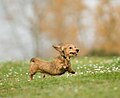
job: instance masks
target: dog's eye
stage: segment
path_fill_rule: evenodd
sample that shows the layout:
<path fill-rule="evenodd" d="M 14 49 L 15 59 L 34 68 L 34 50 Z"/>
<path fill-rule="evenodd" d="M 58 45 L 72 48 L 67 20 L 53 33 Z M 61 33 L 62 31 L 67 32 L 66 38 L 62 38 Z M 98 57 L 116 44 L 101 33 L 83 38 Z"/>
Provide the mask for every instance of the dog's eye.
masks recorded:
<path fill-rule="evenodd" d="M 72 47 L 69 47 L 69 49 L 72 49 Z"/>

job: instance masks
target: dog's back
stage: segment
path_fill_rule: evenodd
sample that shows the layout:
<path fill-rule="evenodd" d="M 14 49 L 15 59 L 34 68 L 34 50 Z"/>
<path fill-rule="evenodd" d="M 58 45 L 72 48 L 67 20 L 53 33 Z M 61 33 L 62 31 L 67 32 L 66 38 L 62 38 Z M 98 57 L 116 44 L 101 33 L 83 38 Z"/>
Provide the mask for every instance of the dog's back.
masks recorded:
<path fill-rule="evenodd" d="M 32 58 L 30 61 L 30 72 L 32 68 L 32 73 L 39 71 L 42 73 L 43 73 L 47 70 L 44 69 L 49 69 L 50 66 L 49 63 L 38 58 Z"/>
<path fill-rule="evenodd" d="M 30 61 L 30 66 L 29 73 L 32 80 L 32 76 L 37 72 L 40 72 L 45 74 L 56 75 L 60 75 L 64 73 L 65 73 L 66 70 L 63 69 L 62 71 L 62 69 L 63 65 L 62 67 L 59 61 L 59 59 L 54 60 L 56 61 L 49 62 L 42 60 L 38 58 L 32 58 Z"/>

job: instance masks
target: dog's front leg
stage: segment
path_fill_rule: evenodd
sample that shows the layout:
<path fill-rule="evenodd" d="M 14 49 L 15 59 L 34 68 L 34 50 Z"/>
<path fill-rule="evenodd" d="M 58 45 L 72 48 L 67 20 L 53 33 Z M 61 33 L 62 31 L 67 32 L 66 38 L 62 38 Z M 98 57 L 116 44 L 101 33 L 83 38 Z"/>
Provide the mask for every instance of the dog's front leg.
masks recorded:
<path fill-rule="evenodd" d="M 75 74 L 75 70 L 74 72 L 70 63 L 68 69 L 69 74 L 70 73 Z"/>

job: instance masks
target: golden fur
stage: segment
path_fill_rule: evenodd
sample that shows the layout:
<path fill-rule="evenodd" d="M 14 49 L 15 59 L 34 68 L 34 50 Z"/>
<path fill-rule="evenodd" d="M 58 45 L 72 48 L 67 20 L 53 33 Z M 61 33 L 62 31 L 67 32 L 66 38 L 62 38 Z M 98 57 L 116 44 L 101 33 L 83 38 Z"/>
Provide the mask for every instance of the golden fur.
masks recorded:
<path fill-rule="evenodd" d="M 45 74 L 54 75 L 61 75 L 65 73 L 67 71 L 70 73 L 75 74 L 75 73 L 72 69 L 70 61 L 70 58 L 77 55 L 79 51 L 79 49 L 75 47 L 75 46 L 71 44 L 68 44 L 66 45 L 59 46 L 61 45 L 54 46 L 53 44 L 53 46 L 57 51 L 59 51 L 60 55 L 57 57 L 56 57 L 54 61 L 50 62 L 44 61 L 38 58 L 32 58 L 30 61 L 29 76 L 31 81 L 33 79 L 33 75 L 37 73 L 38 72 L 42 73 L 44 74 L 43 78 L 44 76 L 45 78 Z"/>

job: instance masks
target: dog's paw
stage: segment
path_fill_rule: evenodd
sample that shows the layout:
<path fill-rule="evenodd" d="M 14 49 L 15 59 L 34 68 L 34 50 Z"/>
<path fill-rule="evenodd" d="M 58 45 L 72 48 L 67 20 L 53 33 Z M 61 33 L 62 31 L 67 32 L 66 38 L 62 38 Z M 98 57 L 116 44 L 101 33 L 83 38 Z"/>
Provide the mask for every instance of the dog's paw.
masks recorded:
<path fill-rule="evenodd" d="M 75 71 L 70 72 L 73 74 L 75 74 Z"/>

